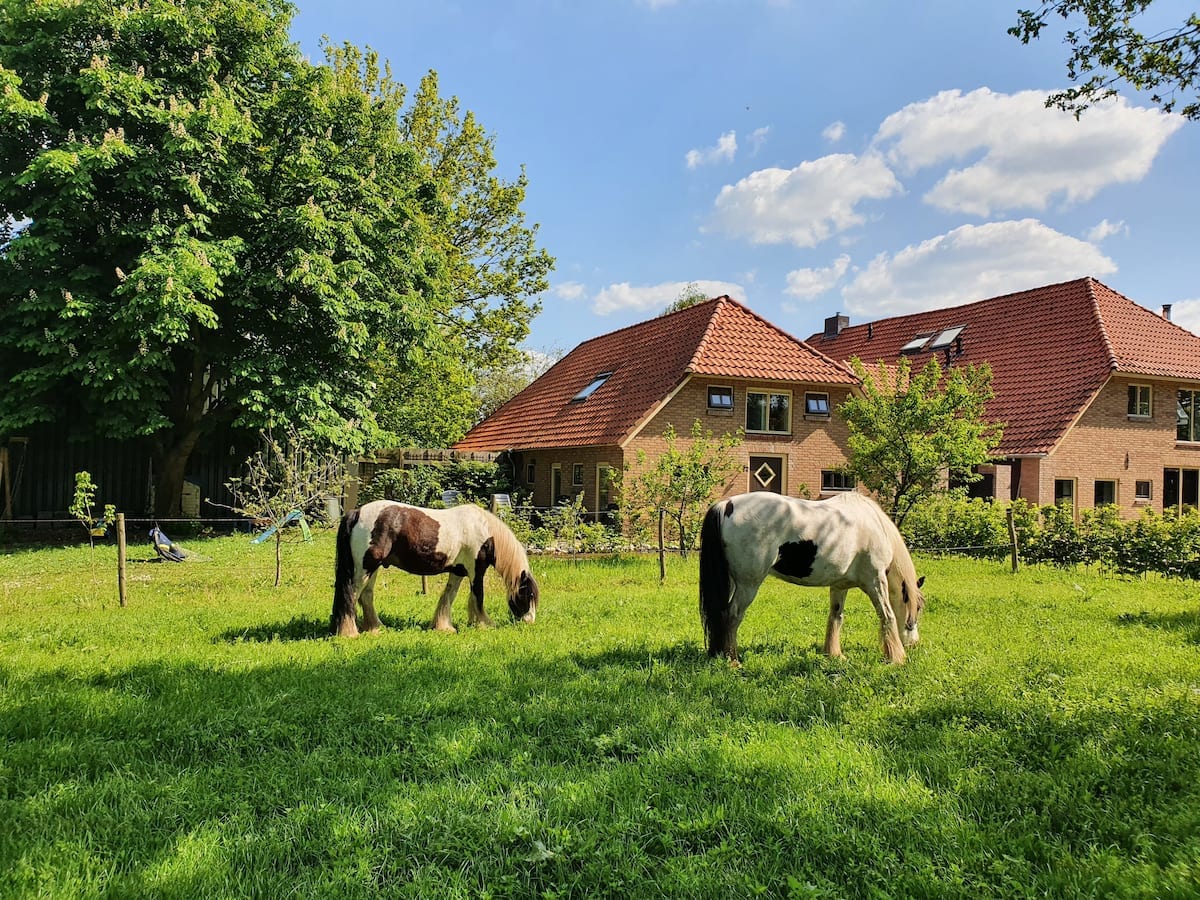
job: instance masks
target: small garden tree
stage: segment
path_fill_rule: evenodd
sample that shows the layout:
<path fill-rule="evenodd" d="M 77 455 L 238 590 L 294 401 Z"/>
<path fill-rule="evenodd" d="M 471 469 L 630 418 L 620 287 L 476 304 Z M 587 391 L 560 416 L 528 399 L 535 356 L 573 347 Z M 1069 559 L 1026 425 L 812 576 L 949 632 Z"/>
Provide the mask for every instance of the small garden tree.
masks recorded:
<path fill-rule="evenodd" d="M 270 430 L 261 432 L 263 446 L 245 461 L 245 475 L 227 482 L 226 486 L 236 500 L 231 509 L 272 527 L 275 541 L 275 587 L 280 584 L 282 552 L 285 528 L 294 512 L 320 516 L 325 515 L 325 499 L 330 496 L 342 496 L 347 478 L 341 457 L 329 452 L 322 453 L 301 437 L 295 429 L 289 428 L 286 439 L 282 441 L 276 439 Z"/>
<path fill-rule="evenodd" d="M 708 506 L 734 473 L 740 470 L 741 462 L 735 451 L 742 443 L 742 431 L 716 437 L 695 419 L 687 443 L 681 446 L 673 426 L 663 432 L 667 447 L 647 468 L 645 451 L 638 452 L 637 475 L 627 467 L 621 490 L 621 508 L 628 530 L 634 535 L 647 533 L 651 519 L 659 509 L 665 510 L 675 529 L 681 555 L 686 556 L 688 548 L 695 545 L 702 519 Z"/>
<path fill-rule="evenodd" d="M 988 461 L 1001 439 L 1003 426 L 984 420 L 985 405 L 993 396 L 990 367 L 986 363 L 943 370 L 935 356 L 918 372 L 913 372 L 908 358 L 891 368 L 881 364 L 872 372 L 856 357 L 850 363 L 863 384 L 861 396 L 852 396 L 838 408 L 849 427 L 850 461 L 845 469 L 876 495 L 898 526 L 916 503 L 947 488 L 948 477 L 960 482 L 979 480 L 974 468 Z"/>
<path fill-rule="evenodd" d="M 84 527 L 88 535 L 94 564 L 94 540 L 98 527 L 102 525 L 106 527 L 116 521 L 116 507 L 112 504 L 105 504 L 101 519 L 95 518 L 93 511 L 97 486 L 92 480 L 89 472 L 82 471 L 75 474 L 75 491 L 69 511 Z"/>

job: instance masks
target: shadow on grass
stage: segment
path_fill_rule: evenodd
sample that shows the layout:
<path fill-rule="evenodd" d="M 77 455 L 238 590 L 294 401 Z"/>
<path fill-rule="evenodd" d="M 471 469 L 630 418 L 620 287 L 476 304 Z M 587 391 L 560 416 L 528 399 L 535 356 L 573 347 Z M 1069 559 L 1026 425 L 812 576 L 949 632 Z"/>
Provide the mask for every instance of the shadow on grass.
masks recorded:
<path fill-rule="evenodd" d="M 320 640 L 331 637 L 329 617 L 317 618 L 310 616 L 297 616 L 283 623 L 266 623 L 244 628 L 226 630 L 213 638 L 213 643 L 259 643 Z M 381 614 L 380 619 L 386 630 L 407 630 L 428 628 L 428 620 L 412 616 L 400 616 Z"/>
<path fill-rule="evenodd" d="M 1190 643 L 1200 645 L 1200 611 L 1191 611 L 1176 613 L 1153 613 L 1142 611 L 1137 613 L 1122 613 L 1116 617 L 1116 623 L 1125 626 L 1139 626 L 1156 629 L 1182 632 L 1186 640 Z"/>

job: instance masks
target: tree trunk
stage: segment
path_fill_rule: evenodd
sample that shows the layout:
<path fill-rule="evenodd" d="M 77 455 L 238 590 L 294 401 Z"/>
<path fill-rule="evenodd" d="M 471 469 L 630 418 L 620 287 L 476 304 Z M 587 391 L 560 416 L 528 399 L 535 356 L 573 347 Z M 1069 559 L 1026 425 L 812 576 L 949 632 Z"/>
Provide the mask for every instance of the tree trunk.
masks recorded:
<path fill-rule="evenodd" d="M 181 516 L 181 494 L 190 457 L 199 438 L 199 429 L 195 428 L 181 438 L 166 446 L 160 448 L 156 455 L 157 459 L 155 484 L 154 515 L 161 518 L 172 518 Z"/>

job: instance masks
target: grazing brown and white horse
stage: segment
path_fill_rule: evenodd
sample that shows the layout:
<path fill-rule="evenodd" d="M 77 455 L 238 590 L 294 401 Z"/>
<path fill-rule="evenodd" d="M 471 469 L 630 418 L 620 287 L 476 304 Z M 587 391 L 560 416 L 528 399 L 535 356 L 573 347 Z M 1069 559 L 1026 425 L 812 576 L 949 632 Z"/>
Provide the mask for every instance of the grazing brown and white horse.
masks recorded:
<path fill-rule="evenodd" d="M 428 509 L 380 499 L 348 512 L 342 519 L 337 534 L 335 583 L 331 625 L 332 634 L 357 637 L 356 604 L 361 604 L 363 615 L 362 630 L 375 631 L 382 627 L 374 607 L 373 590 L 380 567 L 392 566 L 417 575 L 450 575 L 436 607 L 431 627 L 450 632 L 456 631 L 451 622 L 451 606 L 463 579 L 468 579 L 470 590 L 468 624 L 493 625 L 484 610 L 484 574 L 491 565 L 507 584 L 509 609 L 514 618 L 533 623 L 539 594 L 524 548 L 509 528 L 495 515 L 470 503 L 447 509 Z"/>
<path fill-rule="evenodd" d="M 884 656 L 892 663 L 905 662 L 905 647 L 918 643 L 918 620 L 924 605 L 923 578 L 918 578 L 908 550 L 896 525 L 872 499 L 852 492 L 817 501 L 786 497 L 768 492 L 754 492 L 720 500 L 711 506 L 702 524 L 700 560 L 700 614 L 710 657 L 723 653 L 732 661 L 738 661 L 737 631 L 745 613 L 768 574 L 794 584 L 830 587 L 830 606 L 824 650 L 829 656 L 841 656 L 840 632 L 848 589 L 858 587 L 869 596 L 879 617 Z"/>

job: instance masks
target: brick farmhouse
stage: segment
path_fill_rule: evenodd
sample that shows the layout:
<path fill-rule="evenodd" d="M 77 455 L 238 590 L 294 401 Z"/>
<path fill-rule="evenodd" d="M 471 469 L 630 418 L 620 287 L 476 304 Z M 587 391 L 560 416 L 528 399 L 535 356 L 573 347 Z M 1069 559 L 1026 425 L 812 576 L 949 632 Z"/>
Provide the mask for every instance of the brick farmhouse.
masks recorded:
<path fill-rule="evenodd" d="M 971 491 L 980 496 L 1072 505 L 1075 511 L 1115 503 L 1125 515 L 1200 503 L 1200 338 L 1095 280 L 1084 278 L 957 306 L 854 325 L 839 314 L 827 320 L 825 330 L 801 342 L 726 296 L 586 341 L 464 437 L 454 450 L 508 452 L 535 505 L 545 506 L 581 493 L 587 510 L 607 509 L 604 470 L 635 466 L 639 449 L 651 457 L 664 447 L 662 435 L 669 425 L 685 436 L 696 418 L 716 434 L 744 428 L 743 472 L 728 485 L 726 494 L 762 489 L 816 497 L 852 487 L 838 471 L 847 459 L 847 428 L 835 410 L 858 384 L 847 364 L 851 358 L 894 365 L 905 356 L 918 369 L 935 353 L 944 366 L 987 362 L 992 368 L 995 396 L 986 409 L 990 418 L 1005 425 L 998 457 Z"/>
<path fill-rule="evenodd" d="M 639 450 L 651 459 L 665 448 L 663 436 L 670 425 L 684 439 L 697 419 L 716 436 L 744 427 L 743 472 L 728 485 L 727 494 L 763 489 L 794 495 L 844 487 L 836 468 L 845 462 L 846 426 L 832 413 L 858 383 L 850 369 L 791 336 L 726 295 L 583 342 L 454 445 L 456 451 L 508 451 L 519 483 L 531 493 L 534 506 L 548 506 L 580 494 L 588 511 L 606 510 L 615 498 L 609 496 L 607 470 L 637 469 Z"/>
<path fill-rule="evenodd" d="M 810 343 L 832 359 L 894 364 L 907 355 L 915 370 L 936 354 L 944 365 L 991 364 L 995 396 L 987 408 L 988 417 L 1005 425 L 996 465 L 986 467 L 980 493 L 1005 499 L 1022 497 L 1033 504 L 1068 503 L 1077 511 L 1115 503 L 1127 518 L 1145 508 L 1200 507 L 1200 338 L 1169 321 L 1169 307 L 1159 316 L 1092 278 L 1084 278 L 962 305 L 851 326 L 843 315 L 827 320 L 825 331 L 809 338 Z"/>

